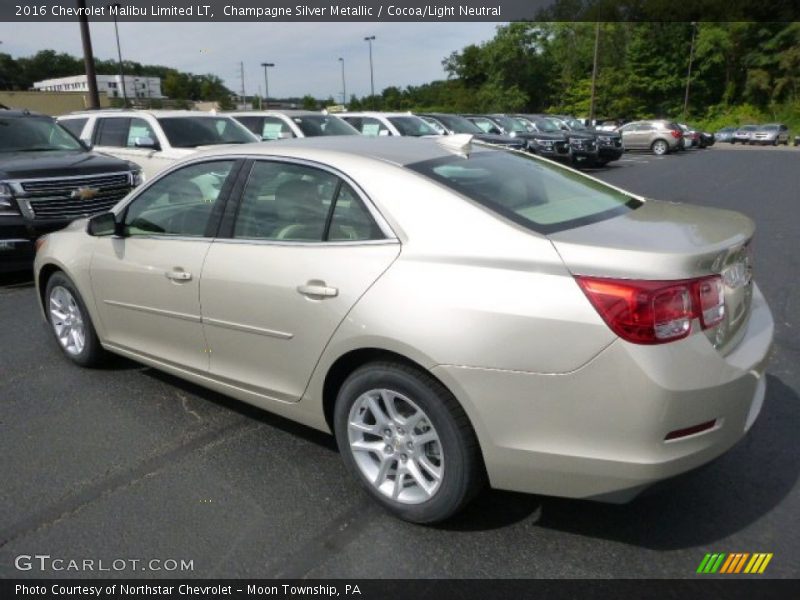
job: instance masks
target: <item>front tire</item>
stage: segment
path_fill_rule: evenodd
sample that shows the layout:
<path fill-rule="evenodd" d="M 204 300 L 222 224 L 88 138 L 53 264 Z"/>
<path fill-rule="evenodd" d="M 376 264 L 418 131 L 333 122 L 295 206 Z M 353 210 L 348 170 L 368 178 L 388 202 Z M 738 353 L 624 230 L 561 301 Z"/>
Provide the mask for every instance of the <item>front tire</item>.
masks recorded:
<path fill-rule="evenodd" d="M 449 391 L 427 372 L 403 364 L 391 362 L 377 362 L 365 365 L 353 372 L 339 390 L 334 411 L 334 428 L 338 446 L 347 469 L 358 479 L 372 497 L 389 511 L 402 519 L 417 523 L 435 523 L 448 518 L 463 508 L 483 486 L 484 472 L 478 441 L 464 411 Z"/>
<path fill-rule="evenodd" d="M 48 322 L 60 348 L 67 358 L 80 366 L 91 367 L 100 365 L 108 355 L 101 345 L 89 314 L 82 299 L 73 282 L 63 272 L 57 272 L 50 277 L 47 283 L 45 294 L 45 310 Z"/>

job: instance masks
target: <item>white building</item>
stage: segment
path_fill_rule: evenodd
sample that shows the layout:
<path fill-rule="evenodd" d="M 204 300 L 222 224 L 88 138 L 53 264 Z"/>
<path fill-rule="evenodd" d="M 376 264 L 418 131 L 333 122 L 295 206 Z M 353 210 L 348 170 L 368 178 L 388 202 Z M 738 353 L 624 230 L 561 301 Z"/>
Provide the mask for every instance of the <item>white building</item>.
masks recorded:
<path fill-rule="evenodd" d="M 129 99 L 164 99 L 161 89 L 161 79 L 157 77 L 152 77 L 125 75 L 124 79 L 125 85 L 125 96 Z M 49 79 L 33 83 L 34 89 L 44 91 L 81 92 L 88 92 L 88 84 L 86 75 L 77 75 L 77 76 Z M 101 75 L 96 76 L 98 92 L 105 92 L 109 98 L 123 98 L 122 78 L 118 75 Z"/>

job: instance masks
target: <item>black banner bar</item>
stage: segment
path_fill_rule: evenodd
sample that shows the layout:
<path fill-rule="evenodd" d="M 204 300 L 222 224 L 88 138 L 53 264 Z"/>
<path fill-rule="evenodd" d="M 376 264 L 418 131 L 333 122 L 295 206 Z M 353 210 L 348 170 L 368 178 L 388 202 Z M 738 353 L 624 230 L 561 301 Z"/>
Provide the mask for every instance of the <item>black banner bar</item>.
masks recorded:
<path fill-rule="evenodd" d="M 524 20 L 578 21 L 800 21 L 800 0 L 625 0 L 434 0 L 430 2 L 423 0 L 281 0 L 267 2 L 256 0 L 129 0 L 117 4 L 104 0 L 86 0 L 86 14 L 91 21 L 110 21 L 116 17 L 119 21 L 272 22 L 502 22 Z M 70 0 L 4 0 L 0 5 L 0 21 L 75 21 L 78 17 L 78 3 Z"/>
<path fill-rule="evenodd" d="M 92 580 L 85 579 L 43 580 L 7 580 L 0 582 L 0 598 L 57 598 L 62 600 L 148 598 L 173 599 L 189 599 L 210 598 L 240 600 L 318 600 L 334 598 L 356 600 L 474 600 L 595 599 L 643 598 L 684 600 L 709 598 L 728 600 L 742 598 L 765 600 L 796 598 L 797 581 L 737 577 L 719 578 L 699 576 L 693 579 L 677 580 L 537 580 L 523 579 L 501 580 L 203 580 Z"/>

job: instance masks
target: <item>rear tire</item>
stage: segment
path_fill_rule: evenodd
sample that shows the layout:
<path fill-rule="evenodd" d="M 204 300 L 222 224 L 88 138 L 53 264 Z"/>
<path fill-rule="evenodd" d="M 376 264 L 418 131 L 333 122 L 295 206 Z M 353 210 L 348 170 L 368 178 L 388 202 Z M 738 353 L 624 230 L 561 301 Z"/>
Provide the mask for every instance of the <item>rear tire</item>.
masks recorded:
<path fill-rule="evenodd" d="M 45 312 L 52 332 L 62 352 L 73 362 L 84 367 L 94 367 L 102 364 L 107 357 L 107 353 L 101 346 L 91 319 L 80 294 L 71 279 L 62 272 L 57 272 L 50 277 L 47 283 L 45 294 Z"/>
<path fill-rule="evenodd" d="M 362 366 L 350 375 L 339 390 L 334 411 L 334 431 L 343 461 L 350 472 L 379 504 L 401 519 L 417 523 L 435 523 L 448 518 L 463 508 L 484 485 L 485 477 L 481 454 L 477 439 L 466 414 L 451 393 L 427 372 L 404 364 L 392 362 L 375 362 Z"/>
<path fill-rule="evenodd" d="M 658 139 L 654 141 L 651 145 L 651 150 L 655 155 L 662 156 L 668 154 L 669 150 L 669 147 L 666 141 Z"/>

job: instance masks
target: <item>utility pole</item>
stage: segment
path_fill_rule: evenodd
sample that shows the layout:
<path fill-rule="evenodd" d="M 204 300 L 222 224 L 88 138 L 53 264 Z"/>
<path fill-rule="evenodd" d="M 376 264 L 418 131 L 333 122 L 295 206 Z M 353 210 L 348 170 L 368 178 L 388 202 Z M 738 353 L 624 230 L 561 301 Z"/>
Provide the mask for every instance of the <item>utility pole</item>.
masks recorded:
<path fill-rule="evenodd" d="M 591 86 L 591 92 L 589 116 L 589 126 L 592 126 L 595 116 L 596 87 L 596 83 L 598 68 L 598 56 L 600 32 L 600 22 L 595 22 L 595 32 L 594 53 Z"/>
<path fill-rule="evenodd" d="M 244 73 L 243 61 L 241 61 L 240 64 L 241 91 L 241 101 L 242 107 L 243 109 L 246 102 L 245 82 Z"/>
<path fill-rule="evenodd" d="M 92 49 L 88 20 L 86 13 L 86 5 L 85 0 L 77 0 L 77 4 L 79 11 L 79 22 L 84 56 L 85 70 L 89 95 L 89 108 L 94 109 L 100 109 L 100 104 L 97 86 L 95 66 Z"/>
<path fill-rule="evenodd" d="M 690 86 L 695 40 L 697 29 L 697 23 L 692 21 L 692 33 L 690 49 L 690 54 L 687 73 L 683 113 L 683 120 L 686 121 L 688 113 L 688 109 Z"/>
<path fill-rule="evenodd" d="M 346 90 L 345 71 L 345 65 L 344 58 L 340 57 L 338 60 L 341 64 L 342 88 L 342 105 L 345 106 L 347 102 Z"/>
<path fill-rule="evenodd" d="M 374 102 L 375 91 L 374 86 L 374 72 L 373 68 L 372 47 L 372 43 L 376 38 L 375 34 L 364 38 L 364 40 L 368 42 L 369 48 L 370 75 L 371 91 L 371 97 L 373 104 Z"/>
<path fill-rule="evenodd" d="M 124 68 L 122 59 L 117 17 L 116 12 L 113 15 L 116 41 L 118 53 L 118 58 L 120 78 L 123 101 L 123 105 L 126 109 L 128 106 L 125 81 Z M 111 5 L 119 10 L 121 6 L 118 2 Z"/>
<path fill-rule="evenodd" d="M 260 64 L 264 68 L 265 88 L 265 95 L 264 100 L 265 108 L 269 109 L 268 108 L 269 99 L 268 76 L 268 68 L 275 67 L 274 63 L 265 62 Z"/>

